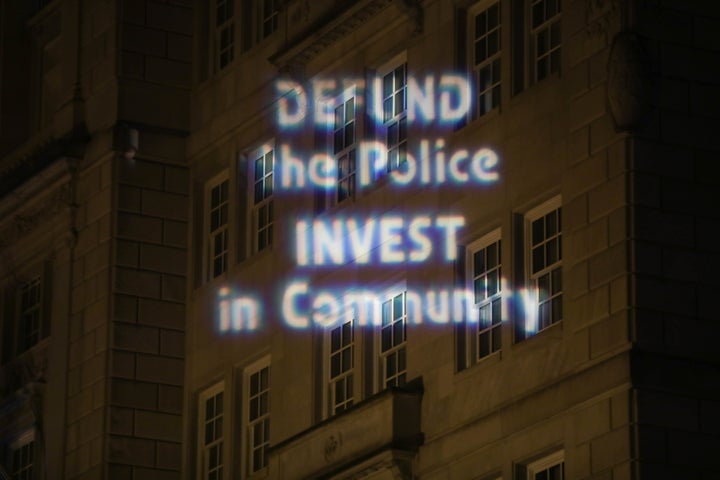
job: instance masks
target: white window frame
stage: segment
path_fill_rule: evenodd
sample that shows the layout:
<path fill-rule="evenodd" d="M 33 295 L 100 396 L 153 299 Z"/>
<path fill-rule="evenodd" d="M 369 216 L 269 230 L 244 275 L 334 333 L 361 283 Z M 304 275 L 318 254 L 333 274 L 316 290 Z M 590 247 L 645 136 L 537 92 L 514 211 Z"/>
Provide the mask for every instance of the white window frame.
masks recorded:
<path fill-rule="evenodd" d="M 280 9 L 280 0 L 255 0 L 254 2 L 256 11 L 255 16 L 255 27 L 257 34 L 257 41 L 259 42 L 269 37 L 278 30 L 280 17 L 279 13 Z M 270 5 L 270 10 L 269 14 L 265 11 L 266 5 Z M 266 26 L 269 26 L 269 30 L 266 30 Z"/>
<path fill-rule="evenodd" d="M 404 385 L 407 381 L 407 330 L 409 319 L 407 304 L 407 288 L 394 289 L 381 297 L 380 312 L 380 324 L 377 329 L 376 339 L 377 365 L 377 378 L 378 392 L 390 387 Z M 394 301 L 398 296 L 402 296 L 402 304 L 403 312 L 399 319 L 403 324 L 402 340 L 396 343 L 394 338 L 395 326 L 399 321 L 393 319 L 395 311 Z M 387 362 L 391 362 L 390 358 L 395 358 L 394 362 L 396 366 L 394 373 L 390 377 L 386 377 L 387 367 Z M 384 348 L 383 337 L 385 331 L 390 331 L 390 344 L 388 348 Z M 390 303 L 390 323 L 385 326 L 385 306 Z M 388 379 L 394 379 L 395 381 L 388 384 Z"/>
<path fill-rule="evenodd" d="M 236 36 L 235 19 L 236 17 L 235 0 L 214 0 L 211 5 L 211 30 L 213 33 L 213 62 L 215 71 L 220 71 L 232 64 L 235 58 L 236 46 Z M 219 14 L 219 10 L 224 7 L 225 11 L 221 17 Z"/>
<path fill-rule="evenodd" d="M 359 355 L 361 351 L 357 326 L 355 319 L 348 319 L 341 315 L 340 320 L 325 328 L 324 333 L 324 380 L 326 401 L 325 405 L 326 409 L 325 416 L 327 418 L 343 412 L 359 401 L 361 397 L 360 392 L 361 377 L 358 375 Z M 344 398 L 341 402 L 336 402 L 336 389 L 338 384 L 344 386 L 343 390 Z M 333 350 L 333 336 L 336 331 L 339 331 L 340 341 L 340 349 Z M 337 357 L 340 364 L 340 372 L 333 376 L 333 359 Z M 351 337 L 349 344 L 344 344 L 345 337 L 344 326 L 348 324 Z M 349 350 L 349 357 L 342 353 Z M 349 360 L 350 366 L 343 370 Z"/>
<path fill-rule="evenodd" d="M 248 158 L 249 203 L 250 207 L 251 226 L 250 230 L 251 236 L 252 253 L 258 253 L 272 248 L 273 243 L 275 218 L 275 203 L 274 199 L 276 164 L 276 153 L 273 142 L 269 142 L 252 151 Z M 255 179 L 257 162 L 261 157 L 263 161 L 262 181 Z M 259 199 L 255 189 L 262 183 L 263 191 Z M 269 154 L 273 171 L 267 172 L 267 160 Z M 267 236 L 264 242 L 259 241 L 262 230 Z M 267 183 L 271 185 L 267 194 Z M 268 223 L 259 224 L 264 219 Z"/>
<path fill-rule="evenodd" d="M 470 8 L 467 13 L 468 63 L 472 77 L 474 97 L 472 101 L 471 120 L 485 116 L 501 109 L 502 92 L 502 9 L 500 0 L 483 0 Z M 476 18 L 482 14 L 486 14 L 484 27 L 490 27 L 486 32 L 479 36 L 477 34 L 477 23 Z M 496 8 L 497 22 L 496 26 L 490 26 L 488 18 L 492 13 L 492 8 Z M 484 50 L 484 58 L 477 63 L 477 48 Z M 483 88 L 483 76 L 486 72 L 489 76 L 489 84 Z M 494 52 L 490 42 L 495 37 L 497 44 Z M 490 105 L 488 109 L 484 109 L 488 98 Z"/>
<path fill-rule="evenodd" d="M 37 445 L 35 441 L 35 431 L 31 430 L 22 434 L 11 443 L 9 451 L 10 457 L 8 460 L 9 469 L 8 473 L 12 479 L 17 478 L 21 480 L 31 480 L 37 477 L 38 463 L 38 452 Z M 15 457 L 15 453 L 19 451 L 28 445 L 32 445 L 32 458 L 31 463 L 23 464 L 20 470 L 15 470 L 17 469 Z M 23 475 L 18 476 L 19 472 Z"/>
<path fill-rule="evenodd" d="M 206 280 L 211 281 L 227 272 L 230 263 L 229 258 L 230 250 L 230 237 L 231 195 L 228 171 L 225 170 L 205 183 L 204 204 L 205 219 L 204 230 L 206 273 Z M 213 196 L 215 189 L 219 189 L 218 195 L 222 195 L 223 185 L 225 183 L 225 198 L 220 197 L 217 205 L 213 205 Z M 219 252 L 215 250 L 215 243 L 218 235 L 225 247 Z M 216 210 L 219 216 L 219 225 L 213 230 L 213 214 Z M 215 258 L 221 258 L 222 271 L 215 272 Z"/>
<path fill-rule="evenodd" d="M 267 468 L 267 452 L 270 442 L 269 434 L 271 415 L 271 380 L 271 359 L 268 355 L 247 366 L 244 370 L 243 377 L 243 424 L 244 428 L 243 441 L 245 446 L 244 457 L 245 470 L 250 477 Z M 263 369 L 267 369 L 267 388 L 259 392 L 253 392 L 251 384 L 253 376 L 260 373 Z M 256 417 L 252 411 L 254 404 L 252 400 L 266 394 L 266 411 L 262 412 Z M 254 436 L 254 429 L 259 424 L 263 424 L 262 440 L 260 444 L 256 444 Z M 254 452 L 257 450 L 265 451 L 265 455 L 261 461 L 261 465 L 256 465 L 254 459 Z"/>
<path fill-rule="evenodd" d="M 473 311 L 472 321 L 468 321 L 466 338 L 468 343 L 466 350 L 468 358 L 466 364 L 471 365 L 502 350 L 502 326 L 506 311 L 504 291 L 506 287 L 502 271 L 502 236 L 499 228 L 488 233 L 467 246 L 466 265 L 466 279 L 468 291 L 473 295 Z M 480 274 L 476 276 L 475 267 L 475 254 L 483 252 L 486 266 Z M 498 247 L 495 256 L 496 264 L 487 269 L 487 255 L 490 254 L 493 246 Z M 484 279 L 483 298 L 479 299 L 475 286 L 476 280 Z M 488 352 L 484 354 L 480 344 L 489 339 Z M 488 275 L 492 280 L 494 272 L 498 275 L 495 285 L 487 283 Z M 499 312 L 493 309 L 499 307 Z M 489 326 L 487 320 L 489 312 Z M 488 295 L 489 290 L 493 291 Z M 495 287 L 499 290 L 494 291 Z"/>
<path fill-rule="evenodd" d="M 225 446 L 224 438 L 227 431 L 228 422 L 226 422 L 228 407 L 227 395 L 225 393 L 224 382 L 219 382 L 200 393 L 198 400 L 198 419 L 197 423 L 198 429 L 198 444 L 197 461 L 198 477 L 204 480 L 217 479 L 223 479 L 227 471 L 225 459 L 227 457 L 224 452 Z M 207 401 L 211 399 L 216 399 L 218 395 L 222 395 L 222 410 L 218 416 L 216 411 L 211 419 L 207 419 Z M 206 426 L 209 421 L 213 422 L 213 428 L 216 432 L 218 419 L 219 421 L 221 433 L 219 438 L 214 438 L 208 443 L 206 443 Z M 218 448 L 220 458 L 218 464 L 212 467 L 213 471 L 210 473 L 210 455 L 214 448 Z"/>
<path fill-rule="evenodd" d="M 526 305 L 525 332 L 525 338 L 532 336 L 556 323 L 561 322 L 563 317 L 562 262 L 562 201 L 560 196 L 556 196 L 527 212 L 525 216 L 525 244 L 526 260 L 525 265 L 528 291 L 531 301 Z M 543 236 L 542 245 L 547 245 L 554 239 L 558 239 L 557 260 L 548 265 L 544 263 L 544 267 L 534 273 L 533 244 L 533 222 L 544 218 L 556 211 L 559 231 L 549 237 Z M 542 298 L 540 290 L 541 278 L 547 275 L 551 288 L 549 298 Z M 541 308 L 550 301 L 550 320 L 545 325 L 541 313 Z M 553 321 L 553 311 L 559 307 L 560 315 L 559 319 Z M 559 278 L 560 291 L 552 291 Z M 552 303 L 557 303 L 558 307 L 554 307 Z M 554 277 L 556 271 L 558 276 Z"/>
<path fill-rule="evenodd" d="M 558 451 L 539 459 L 529 463 L 526 465 L 527 473 L 527 480 L 535 480 L 535 475 L 558 465 L 561 465 L 561 480 L 565 480 L 564 467 L 564 450 L 560 450 Z"/>
<path fill-rule="evenodd" d="M 531 78 L 535 84 L 556 74 L 560 74 L 562 61 L 562 0 L 528 0 L 529 4 L 528 13 L 528 29 L 530 41 L 530 49 L 529 56 L 531 60 L 530 64 Z M 534 26 L 534 10 L 537 5 L 542 9 L 553 3 L 557 5 L 555 13 L 548 17 L 546 11 L 543 12 L 543 21 Z M 547 34 L 548 48 L 543 52 L 538 55 L 538 49 L 541 43 L 540 38 Z M 539 65 L 542 60 L 548 60 L 547 69 L 541 79 Z M 552 44 L 553 35 L 557 35 L 557 45 Z"/>
<path fill-rule="evenodd" d="M 387 157 L 386 164 L 381 172 L 377 165 L 373 167 L 375 178 L 386 176 L 391 172 L 398 169 L 407 161 L 408 141 L 407 100 L 407 87 L 408 71 L 407 54 L 403 52 L 384 64 L 377 70 L 374 95 L 379 98 L 373 99 L 374 103 L 375 117 L 380 116 L 380 118 L 373 118 L 377 125 L 381 125 L 381 139 L 387 150 Z M 384 81 L 389 75 L 393 75 L 393 90 L 391 96 L 386 97 L 384 93 Z M 395 84 L 396 78 L 393 74 L 401 67 L 404 71 L 404 83 L 399 90 Z M 397 128 L 397 141 L 390 143 L 389 137 L 394 124 Z M 386 117 L 385 107 L 386 100 L 392 100 L 392 114 Z M 401 110 L 397 112 L 398 95 L 402 92 L 401 101 L 403 105 Z M 392 152 L 396 150 L 396 155 Z"/>

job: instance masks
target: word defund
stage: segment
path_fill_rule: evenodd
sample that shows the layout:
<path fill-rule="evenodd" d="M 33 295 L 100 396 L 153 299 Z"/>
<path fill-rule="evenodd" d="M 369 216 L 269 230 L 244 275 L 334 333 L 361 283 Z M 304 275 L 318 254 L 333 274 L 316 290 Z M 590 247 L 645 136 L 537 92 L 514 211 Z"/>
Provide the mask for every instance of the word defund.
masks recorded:
<path fill-rule="evenodd" d="M 452 215 L 439 215 L 435 217 L 428 215 L 415 216 L 407 220 L 400 215 L 384 215 L 376 218 L 336 218 L 332 220 L 299 220 L 295 222 L 296 254 L 296 262 L 298 266 L 325 266 L 340 265 L 353 261 L 358 264 L 396 264 L 405 262 L 418 263 L 427 261 L 433 253 L 433 245 L 440 243 L 442 247 L 442 259 L 449 261 L 455 260 L 457 231 L 466 224 L 464 217 Z"/>
<path fill-rule="evenodd" d="M 357 103 L 361 105 L 367 98 L 368 114 L 378 122 L 383 122 L 384 116 L 383 99 L 393 93 L 384 91 L 382 79 L 378 77 L 370 81 L 370 87 L 366 92 L 364 79 L 345 79 L 339 82 L 334 79 L 314 79 L 308 92 L 300 83 L 290 80 L 278 80 L 275 85 L 279 97 L 277 122 L 281 127 L 294 128 L 301 126 L 312 113 L 314 125 L 326 128 L 334 122 L 334 113 L 329 100 L 342 94 L 343 89 L 351 85 L 355 88 Z M 465 117 L 470 109 L 472 94 L 469 80 L 464 76 L 453 74 L 441 74 L 438 79 L 433 75 L 426 75 L 422 81 L 411 75 L 407 75 L 407 118 L 409 123 L 429 123 L 435 121 L 442 123 L 453 123 Z M 307 105 L 315 105 L 310 110 Z"/>
<path fill-rule="evenodd" d="M 484 184 L 497 181 L 500 175 L 495 169 L 498 164 L 498 157 L 494 151 L 483 147 L 472 153 L 466 149 L 461 149 L 448 154 L 445 150 L 445 141 L 437 138 L 431 151 L 429 140 L 421 140 L 417 155 L 407 152 L 404 160 L 390 175 L 391 182 L 401 186 L 413 185 L 423 185 L 464 184 L 469 183 Z M 285 190 L 302 189 L 309 187 L 330 189 L 336 187 L 338 166 L 337 159 L 328 153 L 314 153 L 306 162 L 298 155 L 292 151 L 289 145 L 283 144 L 280 148 L 278 157 L 279 171 L 279 186 Z M 388 155 L 387 148 L 383 143 L 375 141 L 363 141 L 358 144 L 356 159 L 358 163 L 359 184 L 363 187 L 370 185 L 376 178 L 386 172 Z"/>

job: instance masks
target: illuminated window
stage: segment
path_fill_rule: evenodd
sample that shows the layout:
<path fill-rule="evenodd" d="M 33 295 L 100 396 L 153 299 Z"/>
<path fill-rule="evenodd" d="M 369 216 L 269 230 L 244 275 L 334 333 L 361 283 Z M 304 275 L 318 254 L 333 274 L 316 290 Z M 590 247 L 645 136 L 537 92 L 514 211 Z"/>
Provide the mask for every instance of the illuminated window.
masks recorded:
<path fill-rule="evenodd" d="M 554 73 L 559 72 L 561 60 L 561 0 L 531 0 L 531 27 L 530 31 L 532 60 L 533 60 L 534 80 L 539 81 Z"/>
<path fill-rule="evenodd" d="M 209 254 L 208 267 L 208 275 L 210 279 L 216 278 L 227 270 L 229 241 L 228 240 L 228 210 L 229 206 L 228 187 L 229 184 L 227 179 L 218 179 L 208 185 L 207 193 L 208 215 L 208 233 L 207 242 Z"/>
<path fill-rule="evenodd" d="M 12 450 L 12 456 L 10 464 L 10 475 L 13 480 L 31 480 L 35 478 L 34 467 L 36 455 L 34 438 L 25 439 L 16 445 Z"/>
<path fill-rule="evenodd" d="M 199 403 L 200 413 L 199 437 L 201 441 L 200 458 L 199 462 L 203 480 L 219 480 L 223 478 L 223 444 L 224 398 L 223 385 L 219 384 L 201 394 Z"/>
<path fill-rule="evenodd" d="M 20 290 L 20 305 L 18 346 L 17 353 L 21 353 L 31 348 L 38 343 L 41 337 L 42 294 L 41 281 L 41 277 L 37 277 L 23 284 Z"/>
<path fill-rule="evenodd" d="M 382 318 L 380 336 L 380 358 L 381 384 L 383 388 L 401 385 L 406 382 L 406 334 L 407 318 L 405 298 L 407 294 L 403 292 L 382 303 Z"/>
<path fill-rule="evenodd" d="M 529 281 L 525 304 L 525 315 L 524 336 L 529 336 L 563 319 L 562 298 L 562 226 L 560 198 L 556 197 L 526 214 Z"/>
<path fill-rule="evenodd" d="M 270 368 L 269 359 L 264 359 L 246 370 L 247 409 L 246 438 L 248 453 L 248 470 L 249 474 L 256 472 L 267 466 L 267 457 L 270 438 Z"/>
<path fill-rule="evenodd" d="M 468 349 L 472 362 L 479 360 L 501 349 L 502 297 L 501 238 L 499 230 L 489 234 L 469 246 L 468 265 L 469 279 L 473 296 L 477 322 L 468 322 L 470 331 L 467 337 L 470 343 Z"/>
<path fill-rule="evenodd" d="M 565 480 L 564 469 L 564 451 L 561 450 L 552 454 L 526 464 L 520 464 L 516 465 L 517 474 L 516 478 L 524 480 Z"/>
<path fill-rule="evenodd" d="M 334 110 L 333 143 L 333 151 L 337 164 L 337 178 L 336 201 L 339 203 L 349 198 L 354 198 L 355 194 L 356 168 L 356 156 L 355 144 L 356 132 L 355 109 L 355 97 L 351 95 L 348 99 L 340 101 Z"/>
<path fill-rule="evenodd" d="M 253 157 L 251 168 L 253 172 L 252 188 L 253 196 L 253 221 L 254 243 L 254 251 L 261 251 L 273 244 L 273 226 L 274 220 L 273 203 L 273 180 L 274 158 L 272 149 L 265 148 Z"/>
<path fill-rule="evenodd" d="M 382 117 L 387 149 L 387 172 L 396 170 L 407 161 L 407 117 L 406 113 L 407 105 L 406 93 L 407 81 L 407 64 L 403 63 L 381 74 L 382 96 Z"/>
<path fill-rule="evenodd" d="M 352 406 L 354 399 L 354 359 L 355 347 L 353 321 L 348 321 L 337 327 L 329 330 L 329 366 L 329 392 L 330 414 L 333 415 L 341 412 Z"/>
<path fill-rule="evenodd" d="M 215 24 L 214 28 L 215 34 L 215 56 L 216 68 L 220 70 L 226 67 L 233 61 L 234 57 L 235 34 L 234 29 L 234 0 L 215 0 Z"/>
<path fill-rule="evenodd" d="M 474 9 L 470 11 L 469 20 L 469 34 L 471 41 L 470 55 L 473 68 L 473 79 L 475 86 L 475 107 L 473 113 L 474 117 L 482 116 L 499 107 L 501 99 L 501 16 L 499 3 L 495 3 L 480 11 Z"/>

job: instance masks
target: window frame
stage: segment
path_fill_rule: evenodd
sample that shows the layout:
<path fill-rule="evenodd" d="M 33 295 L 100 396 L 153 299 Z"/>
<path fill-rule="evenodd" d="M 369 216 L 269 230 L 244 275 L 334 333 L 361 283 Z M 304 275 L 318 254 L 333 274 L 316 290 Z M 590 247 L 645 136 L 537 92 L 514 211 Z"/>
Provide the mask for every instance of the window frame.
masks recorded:
<path fill-rule="evenodd" d="M 469 244 L 466 248 L 465 265 L 465 276 L 466 288 L 472 295 L 472 319 L 466 319 L 466 365 L 471 366 L 502 351 L 502 328 L 507 310 L 505 303 L 507 298 L 503 293 L 507 290 L 502 270 L 502 229 L 497 228 Z M 481 273 L 486 275 L 492 271 L 498 271 L 497 285 L 499 290 L 477 303 L 475 296 L 475 280 L 481 276 L 475 274 L 475 254 L 484 251 L 493 245 L 497 245 L 497 264 L 490 269 L 486 269 Z M 491 325 L 483 329 L 482 318 L 478 310 L 489 305 L 491 310 Z M 490 348 L 487 354 L 481 356 L 480 341 L 486 335 L 490 336 Z M 497 300 L 500 309 L 499 320 L 495 322 L 495 312 L 491 309 Z M 495 336 L 497 336 L 498 348 L 494 349 Z"/>
<path fill-rule="evenodd" d="M 503 27 L 502 0 L 482 0 L 469 7 L 466 12 L 466 24 L 467 58 L 468 72 L 472 77 L 473 92 L 472 107 L 469 113 L 469 120 L 476 120 L 482 118 L 486 118 L 501 111 L 502 106 L 503 64 Z M 476 30 L 476 19 L 478 15 L 489 12 L 493 7 L 497 7 L 497 13 L 498 21 L 496 27 L 484 35 L 486 37 L 497 31 L 497 51 L 487 56 L 480 62 L 476 62 L 477 55 L 475 49 L 479 39 Z M 481 92 L 481 85 L 480 76 L 486 68 L 490 68 L 491 82 L 489 87 Z M 480 98 L 488 91 L 491 96 L 491 109 L 481 112 L 482 103 Z M 497 105 L 493 105 L 495 100 L 495 89 L 497 89 Z M 497 82 L 492 79 L 497 70 Z"/>
<path fill-rule="evenodd" d="M 360 369 L 361 361 L 360 356 L 362 349 L 361 342 L 362 332 L 358 330 L 356 318 L 348 319 L 342 314 L 339 321 L 323 329 L 323 359 L 324 413 L 325 418 L 333 417 L 345 411 L 360 401 L 362 397 L 360 388 L 362 379 Z M 333 376 L 332 371 L 332 363 L 333 355 L 349 348 L 350 367 Z M 338 405 L 335 401 L 335 390 L 336 380 L 344 380 L 346 397 L 341 404 L 341 408 L 335 409 Z M 351 340 L 348 345 L 343 345 L 343 327 L 350 323 Z M 340 330 L 340 350 L 333 350 L 333 334 L 335 330 Z M 350 385 L 350 395 L 348 398 L 348 385 Z M 341 357 L 341 368 L 345 359 Z"/>
<path fill-rule="evenodd" d="M 408 136 L 407 103 L 407 81 L 409 72 L 406 52 L 402 52 L 391 59 L 378 68 L 374 76 L 374 96 L 373 100 L 374 120 L 376 128 L 380 130 L 380 138 L 386 150 L 386 164 L 381 171 L 377 165 L 373 165 L 373 180 L 389 176 L 391 172 L 400 168 L 407 160 L 407 154 L 409 142 Z M 385 96 L 384 79 L 389 75 L 393 75 L 393 86 L 395 79 L 394 72 L 403 67 L 404 83 L 400 89 L 393 88 L 393 94 L 389 97 Z M 395 113 L 395 103 L 396 95 L 402 91 L 403 108 L 399 113 Z M 391 98 L 393 102 L 393 115 L 386 119 L 385 110 L 385 101 Z M 393 124 L 397 124 L 397 142 L 389 143 L 390 129 Z M 397 164 L 393 169 L 391 150 L 397 148 Z"/>
<path fill-rule="evenodd" d="M 529 52 L 528 51 L 530 75 L 533 84 L 537 84 L 546 79 L 560 74 L 562 65 L 562 0 L 527 0 L 527 19 L 526 26 L 528 34 Z M 551 16 L 546 18 L 536 26 L 534 24 L 534 12 L 535 6 L 540 4 L 547 5 L 547 2 L 555 2 L 557 9 L 555 13 Z M 550 45 L 547 51 L 538 56 L 538 50 L 539 43 L 538 36 L 547 32 L 549 41 L 552 42 L 552 27 L 557 27 L 556 31 L 559 37 L 558 44 L 554 46 Z M 539 63 L 541 58 L 547 58 L 550 63 L 549 68 L 542 78 L 539 78 Z M 553 70 L 552 59 L 552 54 L 557 51 L 557 68 Z"/>
<path fill-rule="evenodd" d="M 407 361 L 407 330 L 409 319 L 407 304 L 407 288 L 398 289 L 389 290 L 382 298 L 380 305 L 380 324 L 376 329 L 376 384 L 379 392 L 391 387 L 396 387 L 401 386 L 407 383 L 408 364 Z M 403 323 L 402 341 L 395 343 L 394 333 L 394 325 L 399 322 L 394 318 L 394 300 L 401 295 L 403 312 L 400 319 Z M 388 384 L 388 377 L 386 377 L 387 367 L 386 363 L 391 356 L 396 358 L 396 369 L 390 379 L 398 379 L 391 385 Z M 385 350 L 383 343 L 383 334 L 385 329 L 392 324 L 391 339 L 391 345 Z M 390 303 L 391 315 L 391 321 L 389 325 L 384 325 L 385 305 Z M 404 368 L 399 367 L 403 359 Z"/>
<path fill-rule="evenodd" d="M 248 476 L 252 476 L 268 468 L 267 455 L 267 450 L 270 444 L 271 407 L 272 397 L 271 357 L 267 355 L 245 367 L 243 374 L 243 383 L 242 422 L 243 428 L 242 441 L 244 445 L 243 454 L 243 468 Z M 252 376 L 267 368 L 267 388 L 261 391 L 258 395 L 254 395 L 251 388 Z M 251 418 L 251 408 L 253 398 L 263 394 L 267 394 L 267 411 L 256 418 Z M 260 446 L 256 446 L 253 435 L 253 427 L 262 422 L 267 422 L 263 427 L 263 440 Z M 253 454 L 256 449 L 264 449 L 265 454 L 262 465 L 255 469 Z"/>
<path fill-rule="evenodd" d="M 274 243 L 275 217 L 275 195 L 276 151 L 274 142 L 269 142 L 251 151 L 246 157 L 248 161 L 248 201 L 251 225 L 249 230 L 251 237 L 250 242 L 252 255 L 267 250 L 271 250 Z M 255 179 L 257 162 L 263 157 L 263 170 L 262 179 L 263 191 L 260 199 L 256 200 L 256 188 L 260 179 Z M 265 168 L 268 154 L 271 158 L 272 170 L 269 174 Z M 264 231 L 268 234 L 264 245 L 259 241 L 260 231 Z M 269 194 L 265 182 L 269 177 L 270 181 Z M 267 223 L 260 224 L 261 217 L 266 219 Z"/>
<path fill-rule="evenodd" d="M 529 338 L 563 320 L 563 293 L 562 286 L 563 282 L 562 247 L 562 197 L 558 195 L 546 201 L 534 208 L 526 212 L 524 220 L 525 224 L 525 281 L 529 298 L 526 302 L 524 338 Z M 558 229 L 553 238 L 543 238 L 542 245 L 546 246 L 553 239 L 558 239 L 558 259 L 550 264 L 545 264 L 538 272 L 534 271 L 533 249 L 541 244 L 533 245 L 533 224 L 540 219 L 544 219 L 556 212 Z M 543 327 L 540 307 L 548 302 L 540 298 L 540 290 L 539 286 L 540 278 L 548 274 L 551 285 L 559 278 L 560 286 L 559 292 L 552 292 L 548 300 L 553 303 L 555 298 L 559 298 L 560 318 L 554 321 L 552 319 L 553 304 L 551 303 L 551 315 L 549 323 Z M 534 322 L 534 328 L 527 328 L 531 325 L 527 322 Z M 557 270 L 559 277 L 552 277 Z M 529 312 L 529 308 L 533 309 Z"/>
<path fill-rule="evenodd" d="M 34 429 L 21 434 L 9 446 L 9 455 L 8 462 L 9 470 L 8 474 L 13 478 L 26 479 L 30 480 L 37 478 L 40 465 L 37 461 L 38 459 L 38 451 L 35 432 Z M 15 458 L 16 453 L 28 445 L 32 445 L 32 459 L 31 463 L 23 465 L 20 471 L 16 471 Z M 16 476 L 21 472 L 25 474 L 21 477 Z"/>
<path fill-rule="evenodd" d="M 210 24 L 211 31 L 213 32 L 212 54 L 213 62 L 213 70 L 217 72 L 221 71 L 230 66 L 235 60 L 237 48 L 237 41 L 235 23 L 236 15 L 235 0 L 214 0 L 211 5 Z M 226 17 L 219 23 L 219 14 L 220 4 L 224 4 Z M 228 45 L 223 48 L 224 35 L 228 35 Z M 223 63 L 223 54 L 227 53 L 227 60 Z"/>
<path fill-rule="evenodd" d="M 231 236 L 231 227 L 230 223 L 231 215 L 232 197 L 230 189 L 229 173 L 227 169 L 205 182 L 203 210 L 205 219 L 203 227 L 204 229 L 203 237 L 205 245 L 204 246 L 205 277 L 207 281 L 212 281 L 217 278 L 223 276 L 228 270 L 230 266 Z M 215 209 L 225 207 L 225 222 L 219 225 L 216 229 L 212 230 L 213 223 L 212 218 Z M 219 256 L 215 251 L 215 237 L 219 234 L 224 234 L 224 249 Z M 215 272 L 215 259 L 219 257 L 224 257 L 224 261 L 222 271 L 218 273 Z M 215 188 L 220 188 L 220 204 L 214 207 L 212 198 Z M 224 201 L 222 198 L 222 184 L 226 184 Z M 220 216 L 222 220 L 222 212 Z"/>
<path fill-rule="evenodd" d="M 44 338 L 43 325 L 43 316 L 45 315 L 44 294 L 44 274 L 41 272 L 20 284 L 17 288 L 16 295 L 16 319 L 17 331 L 15 337 L 15 354 L 20 355 L 30 350 L 39 343 Z M 32 314 L 31 322 L 36 325 L 32 328 L 35 339 L 29 344 L 24 343 L 27 336 L 26 327 L 26 315 Z M 32 283 L 36 289 L 35 302 L 28 307 L 24 306 L 26 290 Z"/>
<path fill-rule="evenodd" d="M 564 450 L 560 450 L 536 460 L 528 463 L 525 465 L 526 471 L 526 476 L 527 480 L 534 480 L 535 475 L 544 471 L 548 470 L 553 467 L 559 465 L 561 466 L 561 480 L 565 480 L 564 463 L 565 457 Z"/>
<path fill-rule="evenodd" d="M 209 466 L 210 450 L 219 445 L 219 454 L 220 458 L 219 467 L 220 472 L 216 479 L 223 479 L 227 470 L 224 452 L 226 443 L 225 436 L 228 431 L 227 412 L 228 405 L 224 382 L 221 381 L 202 391 L 198 397 L 198 419 L 197 423 L 198 435 L 197 467 L 199 479 L 208 480 L 210 477 Z M 206 443 L 206 425 L 208 421 L 216 422 L 218 419 L 218 414 L 210 419 L 207 418 L 207 401 L 215 398 L 219 395 L 222 395 L 222 409 L 220 421 L 221 429 L 221 434 L 220 438 L 214 438 L 210 443 Z"/>

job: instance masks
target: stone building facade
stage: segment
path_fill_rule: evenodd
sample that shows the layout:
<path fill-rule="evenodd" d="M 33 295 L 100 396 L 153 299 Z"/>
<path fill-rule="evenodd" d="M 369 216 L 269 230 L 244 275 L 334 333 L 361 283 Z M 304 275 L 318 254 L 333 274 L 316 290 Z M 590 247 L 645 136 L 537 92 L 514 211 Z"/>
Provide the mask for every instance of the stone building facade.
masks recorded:
<path fill-rule="evenodd" d="M 716 478 L 720 472 L 712 453 L 720 450 L 720 374 L 711 336 L 719 330 L 711 299 L 717 284 L 720 179 L 714 130 L 718 122 L 720 46 L 713 34 L 720 25 L 720 11 L 709 2 L 660 0 L 136 0 L 19 2 L 0 2 L 0 276 L 2 325 L 0 427 L 3 472 L 12 478 L 210 479 L 281 478 L 563 479 Z"/>

